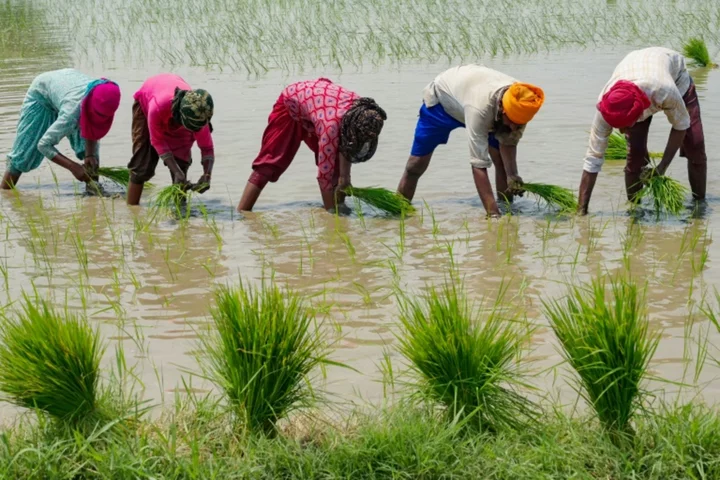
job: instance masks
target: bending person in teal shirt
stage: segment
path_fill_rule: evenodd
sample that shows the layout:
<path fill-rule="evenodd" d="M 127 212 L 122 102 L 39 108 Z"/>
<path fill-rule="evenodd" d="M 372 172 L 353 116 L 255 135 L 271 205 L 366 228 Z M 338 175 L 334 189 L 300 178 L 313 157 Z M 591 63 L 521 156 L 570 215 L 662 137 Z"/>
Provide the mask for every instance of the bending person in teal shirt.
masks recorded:
<path fill-rule="evenodd" d="M 68 170 L 78 181 L 85 182 L 97 179 L 98 157 L 98 141 L 108 133 L 120 101 L 120 90 L 117 84 L 106 79 L 95 79 L 73 69 L 64 69 L 43 73 L 34 79 L 25 97 L 20 113 L 15 141 L 7 159 L 7 167 L 0 188 L 11 189 L 16 185 L 21 175 L 38 168 L 44 157 Z M 56 145 L 66 136 L 77 158 L 85 162 L 81 164 L 64 156 L 57 150 Z"/>

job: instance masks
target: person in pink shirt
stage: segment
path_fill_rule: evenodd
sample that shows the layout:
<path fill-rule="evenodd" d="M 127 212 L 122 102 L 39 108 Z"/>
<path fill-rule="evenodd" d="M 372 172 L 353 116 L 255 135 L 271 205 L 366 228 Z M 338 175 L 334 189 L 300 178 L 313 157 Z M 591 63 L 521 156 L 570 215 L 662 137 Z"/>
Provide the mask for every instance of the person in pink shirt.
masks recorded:
<path fill-rule="evenodd" d="M 351 164 L 368 161 L 374 154 L 378 144 L 378 137 L 387 118 L 385 111 L 371 98 L 361 97 L 325 78 L 298 82 L 286 87 L 279 96 L 268 119 L 268 125 L 263 135 L 260 153 L 252 164 L 253 170 L 238 206 L 238 211 L 251 211 L 267 182 L 276 182 L 289 166 L 303 141 L 314 152 L 318 171 L 317 177 L 324 207 L 328 210 L 334 210 L 336 205 L 345 202 L 342 190 L 350 185 Z"/>
<path fill-rule="evenodd" d="M 142 194 L 144 184 L 154 176 L 159 159 L 168 167 L 174 184 L 184 184 L 202 193 L 209 189 L 214 161 L 214 151 L 211 120 L 214 106 L 212 98 L 207 91 L 200 89 L 193 90 L 181 77 L 171 74 L 161 74 L 147 79 L 134 96 L 132 128 L 133 155 L 128 165 L 130 173 L 127 201 L 128 205 L 138 205 Z M 201 162 L 204 171 L 198 182 L 194 186 L 189 183 L 186 176 L 191 163 L 191 149 L 196 140 L 201 151 Z"/>

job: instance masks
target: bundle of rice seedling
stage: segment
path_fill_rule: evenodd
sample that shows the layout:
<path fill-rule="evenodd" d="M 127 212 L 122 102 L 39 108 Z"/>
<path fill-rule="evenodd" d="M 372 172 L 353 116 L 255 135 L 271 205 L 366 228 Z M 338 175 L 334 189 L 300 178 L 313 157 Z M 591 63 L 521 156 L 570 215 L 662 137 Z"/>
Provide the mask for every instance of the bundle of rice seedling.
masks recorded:
<path fill-rule="evenodd" d="M 614 129 L 608 140 L 608 145 L 605 156 L 605 160 L 627 160 L 628 149 L 626 137 L 622 134 L 615 130 Z M 662 152 L 649 152 L 650 158 L 662 158 L 663 154 Z"/>
<path fill-rule="evenodd" d="M 112 182 L 121 187 L 126 188 L 129 183 L 130 177 L 130 173 L 127 168 L 119 167 L 98 167 L 98 175 Z"/>
<path fill-rule="evenodd" d="M 150 203 L 153 217 L 162 212 L 179 217 L 182 217 L 183 210 L 189 202 L 193 192 L 191 188 L 184 184 L 173 184 L 159 190 Z"/>
<path fill-rule="evenodd" d="M 263 284 L 258 290 L 240 283 L 237 287 L 222 286 L 216 293 L 212 315 L 217 332 L 201 336 L 202 349 L 208 353 L 201 361 L 208 377 L 222 388 L 243 426 L 255 433 L 273 434 L 277 422 L 296 409 L 309 406 L 315 398 L 311 385 L 310 374 L 322 363 L 332 363 L 327 360 L 328 351 L 323 335 L 315 328 L 313 316 L 296 294 L 280 290 L 275 284 Z"/>
<path fill-rule="evenodd" d="M 55 311 L 43 300 L 24 296 L 22 310 L 16 318 L 3 318 L 0 324 L 0 389 L 6 401 L 22 407 L 39 409 L 60 420 L 74 424 L 91 419 L 100 419 L 98 404 L 98 382 L 100 377 L 99 364 L 105 348 L 101 342 L 98 330 L 93 328 L 85 321 L 73 316 L 61 315 Z"/>
<path fill-rule="evenodd" d="M 587 287 L 571 287 L 567 298 L 563 300 L 543 301 L 544 310 L 561 344 L 563 356 L 576 372 L 579 378 L 578 391 L 593 408 L 602 424 L 619 440 L 625 436 L 633 434 L 631 420 L 646 394 L 641 385 L 647 374 L 650 362 L 659 342 L 659 334 L 650 333 L 645 298 L 636 285 L 627 279 L 612 280 L 609 299 L 607 295 L 605 279 L 596 279 Z"/>
<path fill-rule="evenodd" d="M 522 374 L 516 361 L 527 337 L 521 331 L 519 323 L 512 318 L 504 318 L 499 309 L 500 297 L 489 313 L 483 314 L 476 306 L 469 303 L 462 284 L 457 287 L 454 280 L 440 289 L 432 288 L 424 297 L 413 297 L 399 292 L 401 332 L 397 336 L 400 352 L 409 360 L 411 369 L 417 379 L 416 385 L 423 396 L 444 406 L 451 419 L 459 417 L 481 430 L 496 431 L 506 428 L 520 428 L 535 417 L 535 405 L 517 391 L 522 386 Z"/>
<path fill-rule="evenodd" d="M 401 195 L 384 188 L 376 187 L 363 188 L 353 187 L 349 187 L 344 190 L 344 194 L 357 198 L 376 210 L 393 215 L 406 215 L 414 213 L 415 209 L 408 200 Z"/>
<path fill-rule="evenodd" d="M 577 201 L 572 191 L 563 187 L 553 185 L 537 183 L 523 183 L 522 189 L 538 197 L 549 205 L 557 208 L 563 212 L 575 212 L 578 206 Z"/>
<path fill-rule="evenodd" d="M 696 65 L 707 67 L 717 67 L 717 64 L 713 63 L 710 56 L 707 46 L 704 40 L 699 38 L 692 38 L 687 41 L 683 47 L 683 52 L 685 56 L 693 60 Z"/>
<path fill-rule="evenodd" d="M 637 194 L 635 202 L 637 205 L 645 198 L 650 198 L 653 204 L 656 214 L 660 214 L 664 212 L 674 215 L 680 214 L 684 208 L 684 203 L 688 189 L 677 181 L 670 177 L 663 175 L 650 177 L 646 182 L 642 190 Z"/>

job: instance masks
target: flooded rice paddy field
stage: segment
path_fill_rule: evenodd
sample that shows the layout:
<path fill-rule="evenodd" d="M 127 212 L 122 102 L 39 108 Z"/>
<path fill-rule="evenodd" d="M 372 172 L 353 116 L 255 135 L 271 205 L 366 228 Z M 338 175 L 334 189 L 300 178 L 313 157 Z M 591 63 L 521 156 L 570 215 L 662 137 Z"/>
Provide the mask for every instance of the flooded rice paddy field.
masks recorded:
<path fill-rule="evenodd" d="M 189 371 L 196 371 L 196 330 L 206 324 L 214 285 L 243 277 L 255 281 L 266 278 L 304 293 L 336 340 L 333 358 L 355 369 L 329 368 L 326 389 L 343 401 L 380 400 L 384 394 L 380 365 L 387 353 L 399 368 L 403 364 L 394 351 L 395 285 L 412 292 L 443 281 L 452 267 L 460 272 L 473 299 L 492 298 L 500 288 L 508 287 L 507 301 L 525 311 L 529 321 L 539 326 L 527 361 L 535 384 L 573 399 L 575 395 L 553 367 L 560 362 L 553 336 L 541 311 L 541 300 L 561 296 L 568 287 L 601 272 L 628 272 L 647 283 L 651 322 L 664 336 L 653 362 L 654 375 L 695 384 L 696 339 L 720 346 L 720 334 L 698 310 L 704 298 L 717 309 L 713 291 L 720 283 L 718 232 L 720 212 L 720 71 L 692 69 L 702 107 L 709 164 L 707 205 L 675 219 L 655 219 L 652 214 L 628 215 L 621 162 L 607 162 L 594 192 L 590 217 L 555 217 L 528 198 L 519 199 L 508 217 L 487 221 L 470 177 L 465 132 L 455 131 L 448 145 L 438 149 L 416 195 L 417 215 L 402 221 L 370 215 L 336 217 L 321 210 L 312 155 L 303 149 L 279 182 L 266 188 L 254 213 L 240 216 L 234 210 L 251 169 L 270 108 L 283 86 L 291 81 L 323 75 L 376 100 L 389 114 L 375 158 L 353 169 L 354 185 L 396 187 L 407 159 L 423 88 L 438 73 L 456 62 L 481 62 L 544 88 L 547 101 L 520 143 L 518 162 L 523 179 L 577 188 L 596 97 L 617 63 L 631 48 L 655 44 L 678 48 L 689 35 L 703 35 L 717 54 L 720 8 L 716 2 L 496 2 L 393 2 L 325 2 L 269 0 L 244 2 L 242 7 L 225 0 L 178 2 L 174 0 L 104 2 L 80 0 L 61 8 L 43 0 L 3 4 L 0 68 L 0 148 L 4 156 L 10 148 L 23 95 L 33 77 L 46 70 L 70 66 L 118 81 L 124 96 L 112 130 L 101 143 L 101 165 L 125 166 L 130 156 L 130 112 L 133 94 L 147 76 L 172 69 L 194 86 L 208 89 L 215 98 L 214 135 L 217 159 L 211 191 L 197 198 L 210 213 L 194 215 L 188 222 L 151 221 L 146 207 L 128 209 L 122 198 L 87 198 L 69 174 L 47 163 L 21 180 L 17 191 L 0 194 L 0 266 L 3 303 L 9 304 L 31 289 L 101 324 L 103 334 L 121 344 L 140 367 L 146 397 L 160 401 L 169 391 L 210 388 L 197 378 L 185 384 Z M 697 381 L 708 401 L 720 399 L 713 349 Z M 650 151 L 662 151 L 670 124 L 658 117 L 651 128 Z M 668 173 L 687 184 L 684 159 L 676 159 Z M 154 183 L 168 185 L 170 175 L 160 166 Z M 194 181 L 201 172 L 197 164 L 189 174 Z"/>

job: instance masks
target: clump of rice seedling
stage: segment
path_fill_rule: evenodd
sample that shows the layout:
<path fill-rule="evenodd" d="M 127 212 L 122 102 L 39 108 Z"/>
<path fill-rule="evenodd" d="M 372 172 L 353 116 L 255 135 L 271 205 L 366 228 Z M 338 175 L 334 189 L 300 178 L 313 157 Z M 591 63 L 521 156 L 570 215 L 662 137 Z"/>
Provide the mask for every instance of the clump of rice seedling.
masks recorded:
<path fill-rule="evenodd" d="M 594 409 L 601 423 L 611 434 L 614 441 L 618 443 L 634 433 L 631 423 L 634 414 L 647 394 L 642 388 L 642 382 L 647 375 L 649 364 L 658 345 L 660 335 L 650 333 L 644 293 L 629 279 L 611 280 L 610 297 L 607 296 L 605 279 L 594 279 L 590 286 L 571 287 L 568 296 L 563 300 L 543 301 L 544 310 L 556 335 L 561 343 L 563 356 L 576 372 L 579 378 L 578 392 Z"/>
<path fill-rule="evenodd" d="M 127 168 L 119 167 L 99 167 L 97 171 L 98 175 L 112 182 L 121 187 L 125 188 L 129 184 L 130 178 L 130 173 Z"/>
<path fill-rule="evenodd" d="M 693 60 L 698 66 L 717 68 L 717 64 L 713 63 L 710 56 L 707 46 L 704 40 L 700 38 L 691 38 L 683 45 L 683 52 L 685 56 Z"/>
<path fill-rule="evenodd" d="M 315 398 L 310 376 L 314 369 L 322 364 L 330 364 L 324 336 L 317 331 L 313 331 L 314 317 L 295 293 L 281 290 L 273 284 L 263 284 L 258 290 L 241 283 L 237 287 L 223 286 L 217 291 L 212 315 L 217 332 L 203 336 L 201 342 L 207 355 L 202 361 L 208 377 L 223 389 L 241 424 L 254 433 L 274 434 L 277 422 L 296 409 L 310 406 Z"/>
<path fill-rule="evenodd" d="M 99 366 L 105 347 L 101 342 L 98 330 L 89 326 L 87 322 L 71 315 L 62 315 L 55 311 L 43 300 L 24 296 L 22 311 L 14 318 L 3 318 L 0 327 L 0 389 L 6 401 L 22 407 L 42 410 L 57 419 L 73 424 L 90 419 L 101 419 L 98 397 Z"/>
<path fill-rule="evenodd" d="M 462 284 L 453 279 L 441 288 L 431 288 L 424 297 L 413 297 L 399 292 L 401 334 L 397 335 L 400 352 L 409 360 L 411 370 L 417 378 L 417 385 L 425 398 L 443 405 L 450 416 L 464 418 L 468 424 L 487 431 L 496 431 L 506 428 L 520 428 L 536 416 L 534 404 L 518 392 L 518 387 L 527 387 L 522 381 L 522 373 L 516 361 L 527 338 L 518 322 L 501 314 L 502 289 L 495 304 L 488 313 L 482 315 L 477 306 L 469 303 Z"/>
<path fill-rule="evenodd" d="M 635 203 L 637 205 L 645 198 L 651 199 L 656 213 L 659 215 L 664 212 L 674 215 L 678 215 L 684 210 L 684 203 L 688 189 L 676 180 L 668 176 L 662 175 L 657 175 L 647 179 L 643 188 L 636 196 Z"/>
<path fill-rule="evenodd" d="M 375 210 L 392 215 L 406 215 L 414 213 L 415 209 L 409 201 L 401 195 L 384 188 L 378 187 L 359 188 L 357 187 L 348 187 L 343 191 L 349 196 L 355 197 L 367 204 Z"/>
<path fill-rule="evenodd" d="M 605 155 L 605 160 L 627 160 L 628 148 L 626 136 L 617 131 L 613 130 L 608 140 L 608 146 Z M 662 152 L 649 152 L 650 158 L 662 158 L 663 154 Z"/>
<path fill-rule="evenodd" d="M 558 208 L 561 212 L 573 212 L 577 210 L 577 201 L 571 190 L 563 187 L 553 185 L 537 183 L 524 183 L 522 189 L 536 196 L 540 199 L 544 201 L 550 206 Z"/>
<path fill-rule="evenodd" d="M 159 190 L 151 202 L 151 208 L 153 212 L 152 216 L 155 217 L 158 213 L 162 212 L 179 217 L 183 216 L 182 212 L 189 202 L 192 195 L 192 190 L 186 184 L 173 184 Z"/>

